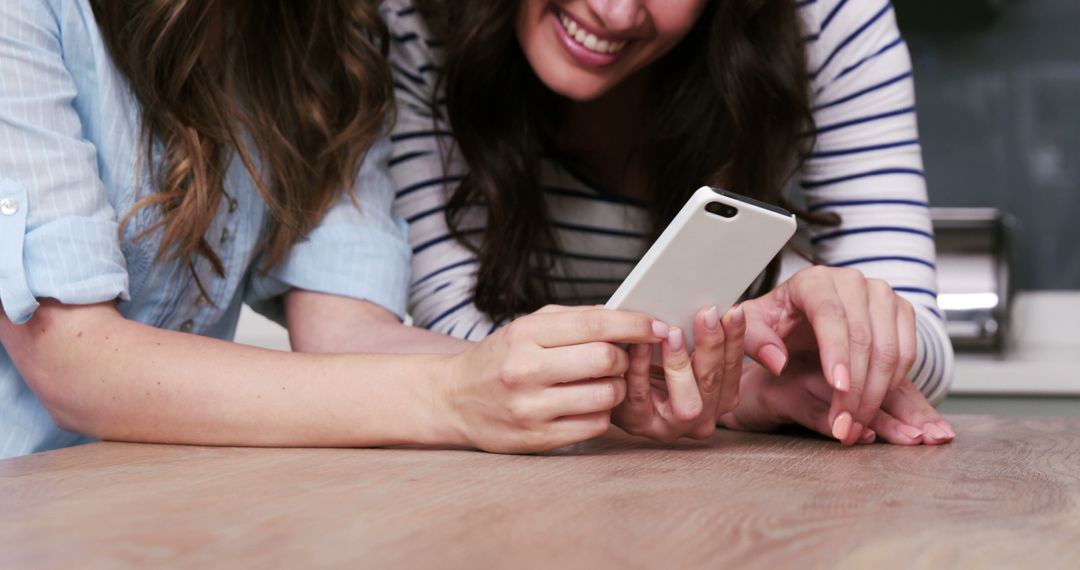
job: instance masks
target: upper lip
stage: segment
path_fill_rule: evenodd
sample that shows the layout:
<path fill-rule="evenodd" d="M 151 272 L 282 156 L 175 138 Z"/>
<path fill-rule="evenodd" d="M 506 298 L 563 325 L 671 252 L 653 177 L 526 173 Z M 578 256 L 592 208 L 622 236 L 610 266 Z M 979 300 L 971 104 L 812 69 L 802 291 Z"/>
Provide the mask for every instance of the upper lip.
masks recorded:
<path fill-rule="evenodd" d="M 599 30 L 597 27 L 582 20 L 570 12 L 555 7 L 556 16 L 564 16 L 572 20 L 581 28 L 587 32 L 597 37 L 598 40 L 608 40 L 609 42 L 628 41 L 633 38 L 627 37 L 623 37 Z"/>

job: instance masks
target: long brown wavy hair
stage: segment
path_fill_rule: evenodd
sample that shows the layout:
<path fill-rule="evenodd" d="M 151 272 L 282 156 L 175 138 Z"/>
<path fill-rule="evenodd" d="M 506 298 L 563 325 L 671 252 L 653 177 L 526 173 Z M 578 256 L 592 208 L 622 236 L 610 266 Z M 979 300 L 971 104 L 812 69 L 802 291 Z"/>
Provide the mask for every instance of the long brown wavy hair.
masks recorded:
<path fill-rule="evenodd" d="M 224 271 L 221 261 L 204 237 L 225 193 L 223 183 L 229 152 L 233 150 L 249 171 L 273 219 L 262 244 L 266 270 L 281 262 L 291 245 L 311 231 L 331 205 L 350 188 L 365 153 L 390 122 L 393 109 L 392 79 L 384 55 L 388 35 L 372 0 L 90 0 L 94 14 L 111 55 L 140 104 L 146 163 L 155 185 L 155 193 L 140 199 L 124 221 L 141 208 L 155 206 L 161 211 L 162 244 L 157 253 L 159 259 L 186 259 L 190 265 L 198 255 L 207 259 L 219 276 Z M 154 165 L 152 146 L 159 145 L 163 162 Z M 241 131 L 252 142 L 254 153 L 241 142 Z"/>
<path fill-rule="evenodd" d="M 784 195 L 786 184 L 813 144 L 813 122 L 801 23 L 793 0 L 710 0 L 693 28 L 675 48 L 654 64 L 650 112 L 640 116 L 651 138 L 648 142 L 648 205 L 653 215 L 652 236 L 656 238 L 694 190 L 704 184 L 719 186 L 792 210 L 818 223 L 836 223 L 828 219 L 817 219 L 794 207 Z M 521 0 L 417 0 L 421 12 L 438 39 L 445 43 L 446 57 L 440 79 L 457 148 L 469 167 L 468 174 L 447 202 L 446 221 L 459 240 L 475 252 L 479 260 L 475 304 L 496 319 L 534 310 L 551 299 L 551 285 L 546 276 L 552 264 L 549 252 L 555 245 L 540 185 L 539 156 L 560 154 L 543 136 L 560 117 L 554 94 L 535 75 L 516 40 L 515 20 Z M 486 207 L 486 225 L 478 241 L 466 239 L 461 225 L 468 209 L 481 204 Z M 776 259 L 767 271 L 762 292 L 775 282 L 779 266 Z"/>

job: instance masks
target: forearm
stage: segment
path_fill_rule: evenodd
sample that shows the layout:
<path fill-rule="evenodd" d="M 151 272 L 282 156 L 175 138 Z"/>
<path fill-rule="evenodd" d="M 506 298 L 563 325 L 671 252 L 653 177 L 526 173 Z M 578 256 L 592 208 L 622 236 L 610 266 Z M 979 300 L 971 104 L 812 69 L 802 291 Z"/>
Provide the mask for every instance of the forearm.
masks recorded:
<path fill-rule="evenodd" d="M 460 352 L 472 344 L 466 341 L 417 327 L 406 326 L 387 310 L 368 302 L 309 291 L 292 290 L 285 297 L 286 318 L 288 322 L 292 349 L 299 352 L 344 353 L 410 353 L 451 354 Z"/>
<path fill-rule="evenodd" d="M 352 346 L 346 345 L 342 346 L 340 352 L 362 352 L 367 346 L 375 347 L 375 351 L 386 354 L 409 353 L 442 354 L 453 354 L 461 352 L 475 343 L 417 327 L 397 323 L 393 326 L 383 326 L 369 330 L 366 338 L 356 340 L 356 344 Z"/>
<path fill-rule="evenodd" d="M 4 321 L 0 337 L 22 374 L 61 426 L 99 438 L 132 441 L 220 445 L 288 446 L 374 446 L 400 444 L 458 444 L 434 389 L 447 367 L 447 356 L 316 355 L 275 352 L 151 327 L 123 319 L 111 306 L 80 307 L 76 317 L 66 308 L 55 304 L 42 307 L 29 324 L 18 328 Z"/>

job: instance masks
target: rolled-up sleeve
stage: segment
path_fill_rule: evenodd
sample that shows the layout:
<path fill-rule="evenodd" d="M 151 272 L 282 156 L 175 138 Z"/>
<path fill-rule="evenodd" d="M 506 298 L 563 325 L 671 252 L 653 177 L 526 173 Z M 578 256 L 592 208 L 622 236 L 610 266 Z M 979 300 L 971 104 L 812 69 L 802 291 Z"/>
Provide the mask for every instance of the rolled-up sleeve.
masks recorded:
<path fill-rule="evenodd" d="M 117 236 L 117 218 L 98 173 L 96 148 L 82 137 L 82 122 L 73 105 L 78 92 L 62 58 L 57 21 L 43 3 L 15 2 L 0 11 L 0 203 L 0 302 L 7 317 L 17 325 L 28 321 L 38 306 L 37 298 L 53 298 L 67 304 L 91 304 L 128 297 L 128 274 Z"/>
<path fill-rule="evenodd" d="M 280 306 L 275 299 L 292 288 L 331 294 L 368 301 L 379 305 L 403 318 L 405 310 L 410 269 L 410 251 L 406 243 L 406 224 L 392 215 L 393 187 L 386 173 L 390 142 L 381 138 L 369 151 L 361 167 L 352 193 L 345 193 L 327 213 L 314 231 L 304 239 L 294 245 L 284 261 L 264 276 L 255 276 L 248 303 L 259 312 L 280 321 Z"/>

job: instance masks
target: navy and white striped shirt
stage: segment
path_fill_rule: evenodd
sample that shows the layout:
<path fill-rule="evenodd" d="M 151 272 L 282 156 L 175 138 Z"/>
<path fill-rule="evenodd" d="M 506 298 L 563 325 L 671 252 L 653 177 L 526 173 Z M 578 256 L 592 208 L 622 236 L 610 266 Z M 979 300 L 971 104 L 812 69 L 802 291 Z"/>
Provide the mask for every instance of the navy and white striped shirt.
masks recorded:
<path fill-rule="evenodd" d="M 843 218 L 841 226 L 809 228 L 814 253 L 828 265 L 856 268 L 869 277 L 883 279 L 917 308 L 918 354 L 910 378 L 934 403 L 943 399 L 952 375 L 953 354 L 936 301 L 935 251 L 915 115 L 911 63 L 889 0 L 802 0 L 797 2 L 804 24 L 818 142 L 800 174 L 799 184 L 811 212 L 835 212 Z M 431 105 L 442 54 L 410 0 L 387 0 L 381 8 L 392 33 L 391 56 L 400 115 L 392 137 L 391 176 L 397 188 L 395 212 L 409 222 L 414 265 L 409 307 L 416 325 L 463 338 L 478 340 L 499 327 L 472 304 L 477 265 L 474 256 L 449 235 L 443 214 L 447 196 L 468 169 L 457 155 L 444 162 L 443 151 L 454 142 L 447 123 L 432 118 Z M 643 253 L 650 220 L 647 211 L 632 202 L 596 190 L 551 161 L 543 161 L 541 182 L 558 244 L 552 277 L 557 300 L 597 303 L 605 302 Z M 484 222 L 480 216 L 466 221 L 466 228 L 475 228 Z"/>

